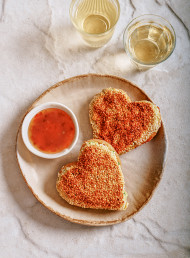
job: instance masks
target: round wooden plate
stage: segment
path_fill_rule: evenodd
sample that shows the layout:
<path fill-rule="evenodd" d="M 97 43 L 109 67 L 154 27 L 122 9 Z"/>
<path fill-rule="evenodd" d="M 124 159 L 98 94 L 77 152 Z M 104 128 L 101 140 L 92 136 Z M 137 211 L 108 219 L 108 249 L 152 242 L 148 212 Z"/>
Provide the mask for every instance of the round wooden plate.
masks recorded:
<path fill-rule="evenodd" d="M 98 93 L 103 89 L 109 87 L 122 89 L 127 92 L 132 101 L 145 100 L 150 100 L 148 96 L 139 88 L 127 80 L 113 76 L 107 75 L 88 74 L 74 77 L 58 83 L 47 90 L 37 99 L 26 113 L 37 105 L 50 101 L 54 101 L 62 103 L 69 107 L 75 114 L 78 120 L 79 126 L 79 139 L 73 150 L 66 156 L 52 160 L 43 159 L 32 154 L 24 145 L 21 135 L 21 125 L 18 131 L 16 153 L 20 169 L 25 180 L 28 186 L 37 199 L 46 207 L 58 215 L 69 221 L 82 224 L 98 226 L 109 225 L 122 222 L 130 218 L 139 211 L 150 199 L 162 176 L 166 153 L 167 145 L 165 132 L 163 123 L 157 135 L 149 142 L 127 153 L 120 156 L 128 197 L 129 207 L 124 211 L 110 211 L 87 209 L 72 206 L 60 197 L 55 187 L 58 172 L 62 166 L 70 162 L 76 161 L 81 146 L 84 141 L 92 138 L 92 129 L 89 121 L 88 106 L 94 95 Z"/>

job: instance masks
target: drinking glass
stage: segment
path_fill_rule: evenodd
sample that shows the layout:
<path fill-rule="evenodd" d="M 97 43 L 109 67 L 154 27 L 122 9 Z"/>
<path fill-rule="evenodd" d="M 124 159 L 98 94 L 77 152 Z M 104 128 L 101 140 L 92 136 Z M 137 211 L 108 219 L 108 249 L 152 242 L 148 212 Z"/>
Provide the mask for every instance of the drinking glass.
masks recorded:
<path fill-rule="evenodd" d="M 168 21 L 161 17 L 156 15 L 148 14 L 147 15 L 143 15 L 136 18 L 131 21 L 126 28 L 124 32 L 123 42 L 125 51 L 131 59 L 140 69 L 153 67 L 158 64 L 164 61 L 171 55 L 175 48 L 176 40 L 175 32 L 172 26 Z"/>
<path fill-rule="evenodd" d="M 89 46 L 94 47 L 100 47 L 106 44 L 110 40 L 112 36 L 120 14 L 120 6 L 118 0 L 72 0 L 70 7 L 70 17 L 73 24 L 83 39 Z"/>

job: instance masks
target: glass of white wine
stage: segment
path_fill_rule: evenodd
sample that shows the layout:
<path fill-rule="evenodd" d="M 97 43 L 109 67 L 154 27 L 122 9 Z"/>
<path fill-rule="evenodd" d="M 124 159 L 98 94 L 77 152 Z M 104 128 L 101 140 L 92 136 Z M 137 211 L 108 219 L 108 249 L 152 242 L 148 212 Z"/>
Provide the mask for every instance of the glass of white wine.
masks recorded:
<path fill-rule="evenodd" d="M 123 42 L 125 50 L 131 59 L 138 67 L 141 70 L 150 68 L 164 61 L 171 55 L 174 50 L 176 42 L 176 38 L 174 29 L 168 21 L 161 17 L 156 15 L 146 14 L 148 15 L 143 15 L 136 18 L 131 21 L 126 28 L 124 32 Z"/>
<path fill-rule="evenodd" d="M 100 47 L 106 44 L 110 40 L 112 36 L 120 14 L 120 6 L 118 0 L 72 0 L 70 7 L 70 17 L 73 24 L 84 40 L 89 46 L 94 47 Z"/>

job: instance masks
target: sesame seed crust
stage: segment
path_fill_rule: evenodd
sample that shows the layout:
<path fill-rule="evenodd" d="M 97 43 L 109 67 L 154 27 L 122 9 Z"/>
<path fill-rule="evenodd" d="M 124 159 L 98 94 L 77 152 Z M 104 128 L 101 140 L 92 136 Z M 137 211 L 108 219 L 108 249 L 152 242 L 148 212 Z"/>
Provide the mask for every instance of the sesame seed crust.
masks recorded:
<path fill-rule="evenodd" d="M 120 160 L 118 155 L 112 146 L 105 141 L 92 139 L 83 143 L 77 162 L 74 162 L 62 167 L 61 171 L 58 173 L 58 177 L 56 187 L 61 197 L 71 204 L 74 205 L 85 208 L 116 210 L 122 210 L 127 208 L 126 193 L 124 187 L 124 180 L 120 164 Z"/>
<path fill-rule="evenodd" d="M 131 150 L 142 144 L 147 142 L 151 140 L 156 134 L 161 125 L 161 117 L 159 109 L 156 105 L 149 101 L 140 101 L 132 102 L 126 93 L 122 90 L 115 89 L 111 88 L 108 88 L 94 96 L 89 106 L 89 116 L 93 131 L 93 137 L 97 139 L 101 139 L 106 141 L 114 147 L 118 154 L 122 154 Z"/>

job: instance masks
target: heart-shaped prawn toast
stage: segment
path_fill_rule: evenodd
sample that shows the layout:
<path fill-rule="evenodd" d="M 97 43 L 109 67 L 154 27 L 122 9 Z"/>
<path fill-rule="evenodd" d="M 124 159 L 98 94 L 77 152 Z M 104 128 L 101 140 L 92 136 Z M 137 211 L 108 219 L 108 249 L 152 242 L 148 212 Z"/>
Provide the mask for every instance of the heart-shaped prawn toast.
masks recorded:
<path fill-rule="evenodd" d="M 93 131 L 93 137 L 97 139 L 101 139 L 111 144 L 117 152 L 118 154 L 122 154 L 131 150 L 151 140 L 156 134 L 161 125 L 161 117 L 159 109 L 156 105 L 149 101 L 138 101 L 132 102 L 126 93 L 126 92 L 120 89 L 108 88 L 94 96 L 89 106 L 89 116 Z"/>
<path fill-rule="evenodd" d="M 127 208 L 127 194 L 124 185 L 124 180 L 121 168 L 119 156 L 112 146 L 106 142 L 102 140 L 91 139 L 83 143 L 79 154 L 78 161 L 65 165 L 58 174 L 58 177 L 56 185 L 57 190 L 62 198 L 72 205 L 78 206 L 84 208 L 86 208 L 116 210 L 123 210 Z"/>

